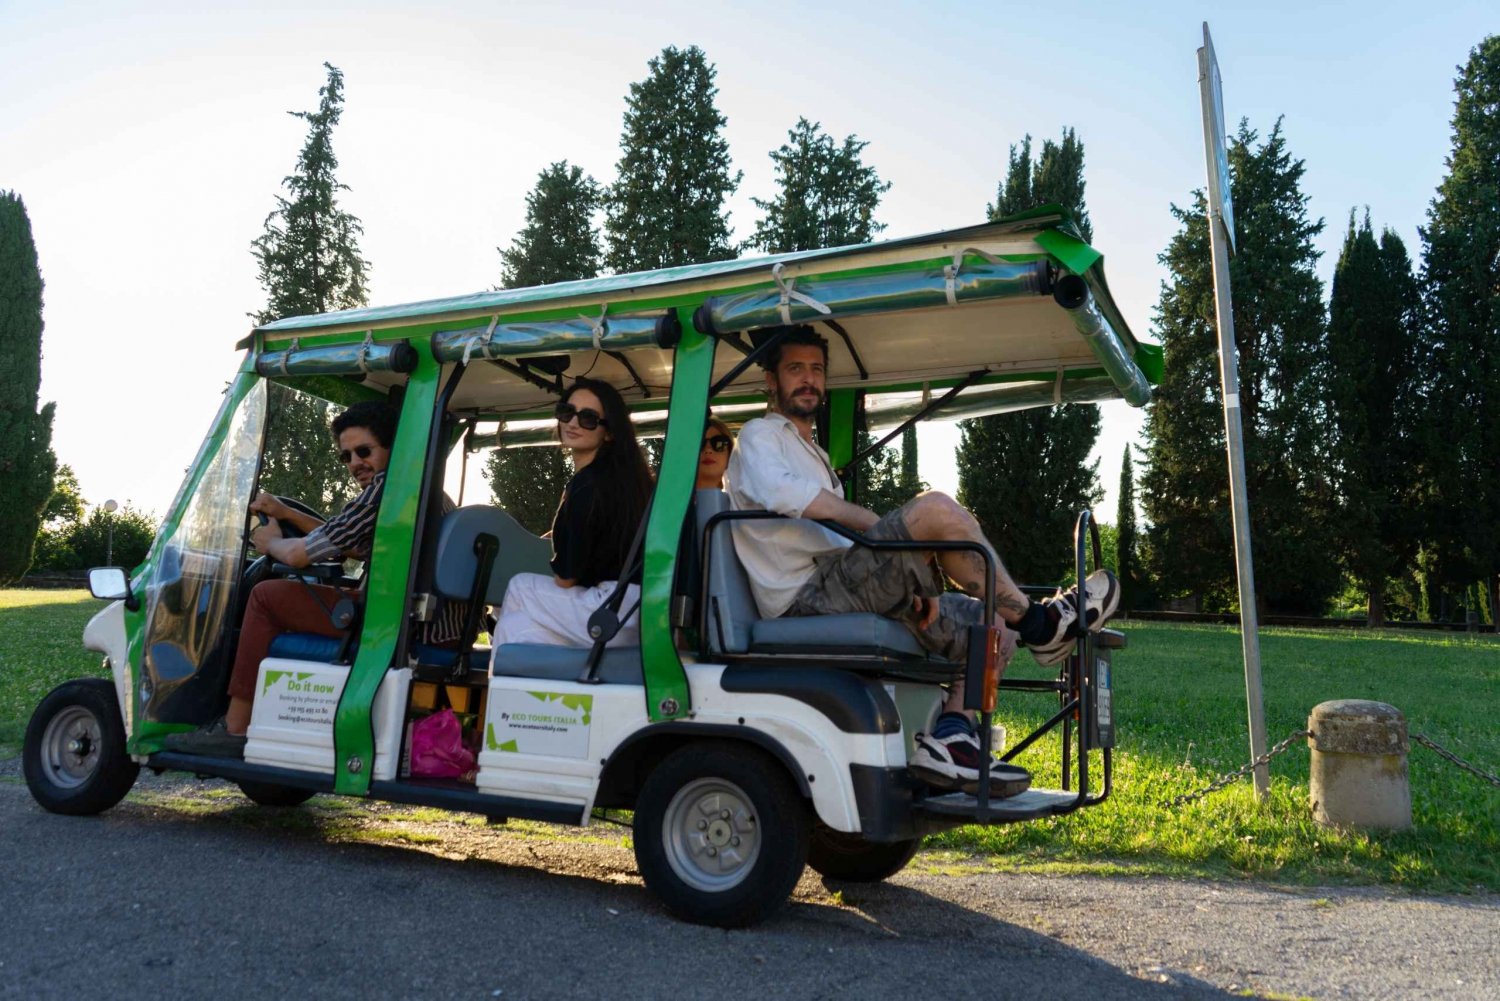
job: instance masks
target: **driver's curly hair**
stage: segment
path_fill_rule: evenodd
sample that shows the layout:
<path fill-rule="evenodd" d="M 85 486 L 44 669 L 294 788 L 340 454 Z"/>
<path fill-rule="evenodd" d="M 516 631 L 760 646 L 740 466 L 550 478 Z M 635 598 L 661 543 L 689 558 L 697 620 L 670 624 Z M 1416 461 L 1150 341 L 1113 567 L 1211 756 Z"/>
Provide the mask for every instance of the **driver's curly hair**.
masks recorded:
<path fill-rule="evenodd" d="M 335 441 L 346 430 L 357 427 L 368 429 L 384 449 L 392 448 L 398 420 L 398 412 L 391 404 L 381 401 L 362 401 L 351 406 L 336 417 L 332 422 L 331 428 Z"/>

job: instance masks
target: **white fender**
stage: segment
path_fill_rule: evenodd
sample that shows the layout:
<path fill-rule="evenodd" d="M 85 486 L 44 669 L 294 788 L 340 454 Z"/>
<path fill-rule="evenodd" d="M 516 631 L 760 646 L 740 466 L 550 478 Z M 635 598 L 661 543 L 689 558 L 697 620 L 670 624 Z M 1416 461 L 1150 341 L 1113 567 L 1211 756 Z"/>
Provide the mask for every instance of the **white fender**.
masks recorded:
<path fill-rule="evenodd" d="M 128 660 L 128 640 L 125 626 L 123 601 L 118 600 L 110 603 L 86 624 L 83 634 L 83 648 L 103 654 L 111 669 L 126 738 L 132 734 L 133 711 L 132 706 L 130 668 Z"/>

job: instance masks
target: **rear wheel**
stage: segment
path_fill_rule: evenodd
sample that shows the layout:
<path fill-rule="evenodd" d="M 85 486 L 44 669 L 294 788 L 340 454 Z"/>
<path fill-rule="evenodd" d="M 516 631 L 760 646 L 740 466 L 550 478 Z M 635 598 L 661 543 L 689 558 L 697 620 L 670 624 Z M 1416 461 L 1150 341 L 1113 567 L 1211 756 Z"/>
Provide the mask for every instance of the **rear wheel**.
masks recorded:
<path fill-rule="evenodd" d="M 299 806 L 315 795 L 315 791 L 306 789 L 248 780 L 239 780 L 237 784 L 245 796 L 260 806 L 287 808 Z"/>
<path fill-rule="evenodd" d="M 124 729 L 113 682 L 109 679 L 89 678 L 66 682 L 45 696 L 31 717 L 24 738 L 22 761 L 27 786 L 38 803 L 51 812 L 72 815 L 94 815 L 115 806 L 134 785 L 140 766 L 126 754 Z"/>
<path fill-rule="evenodd" d="M 642 788 L 635 807 L 635 850 L 639 869 L 648 887 L 678 916 L 692 922 L 725 927 L 745 926 L 762 920 L 785 902 L 805 867 L 810 826 L 806 804 L 783 766 L 760 750 L 730 743 L 701 742 L 678 749 L 653 769 Z"/>
<path fill-rule="evenodd" d="M 888 843 L 871 842 L 856 834 L 839 832 L 820 824 L 813 830 L 807 864 L 826 878 L 854 882 L 879 882 L 895 874 L 908 864 L 920 847 L 921 838 Z"/>

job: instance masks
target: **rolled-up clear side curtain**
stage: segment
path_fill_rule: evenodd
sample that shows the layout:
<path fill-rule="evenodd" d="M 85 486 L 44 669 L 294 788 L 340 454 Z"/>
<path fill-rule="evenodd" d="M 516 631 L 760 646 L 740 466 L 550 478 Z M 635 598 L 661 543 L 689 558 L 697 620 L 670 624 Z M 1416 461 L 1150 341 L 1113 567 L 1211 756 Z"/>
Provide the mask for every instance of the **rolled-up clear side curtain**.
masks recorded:
<path fill-rule="evenodd" d="M 714 331 L 728 333 L 787 323 L 797 323 L 1002 298 L 1048 294 L 1050 290 L 1048 261 L 1040 260 L 1021 262 L 991 261 L 978 256 L 965 257 L 959 269 L 935 265 L 916 270 L 854 277 L 776 277 L 776 285 L 770 289 L 709 298 L 700 314 L 710 320 Z"/>
<path fill-rule="evenodd" d="M 932 416 L 936 420 L 957 420 L 1067 403 L 1096 403 L 1120 398 L 1113 380 L 1103 375 L 1069 379 L 1049 378 L 1042 380 L 973 387 L 960 394 Z M 526 447 L 558 444 L 554 420 L 528 420 L 505 423 L 498 432 L 473 436 L 468 447 L 472 451 L 501 447 Z M 894 428 L 925 408 L 929 398 L 920 392 L 872 394 L 867 398 L 865 413 L 869 431 L 876 432 Z M 748 420 L 765 415 L 765 404 L 757 402 L 713 407 L 713 415 L 736 428 Z M 665 433 L 667 415 L 665 411 L 636 412 L 632 418 L 637 435 L 644 438 L 657 437 Z"/>
<path fill-rule="evenodd" d="M 367 339 L 364 343 L 322 346 L 302 348 L 294 338 L 286 348 L 262 352 L 256 359 L 256 372 L 265 377 L 285 376 L 348 375 L 376 372 L 411 372 L 415 367 L 417 359 L 415 349 L 405 341 L 378 345 Z"/>
<path fill-rule="evenodd" d="M 1058 279 L 1055 298 L 1068 312 L 1072 321 L 1127 403 L 1140 408 L 1150 401 L 1152 392 L 1149 382 L 1099 306 L 1087 282 L 1080 275 L 1068 274 Z"/>
<path fill-rule="evenodd" d="M 548 321 L 519 323 L 494 323 L 435 333 L 430 342 L 435 359 L 444 364 L 466 360 L 480 360 L 573 352 L 592 349 L 619 350 L 653 346 L 658 312 L 647 316 L 610 316 L 606 314 Z"/>

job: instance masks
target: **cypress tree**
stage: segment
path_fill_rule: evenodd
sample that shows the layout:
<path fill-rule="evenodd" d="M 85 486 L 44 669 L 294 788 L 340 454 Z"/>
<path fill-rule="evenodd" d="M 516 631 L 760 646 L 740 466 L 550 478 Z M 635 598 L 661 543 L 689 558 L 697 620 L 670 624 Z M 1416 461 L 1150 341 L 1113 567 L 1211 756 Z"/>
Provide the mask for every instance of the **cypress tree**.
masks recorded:
<path fill-rule="evenodd" d="M 267 298 L 266 306 L 252 316 L 258 324 L 282 318 L 360 307 L 367 304 L 366 273 L 369 265 L 360 255 L 357 239 L 362 230 L 359 220 L 339 206 L 338 193 L 349 189 L 334 176 L 338 163 L 332 148 L 332 135 L 343 111 L 343 74 L 326 62 L 327 77 L 316 111 L 288 112 L 308 123 L 308 133 L 293 173 L 282 180 L 285 194 L 276 196 L 277 206 L 266 219 L 262 235 L 251 243 Z M 268 492 L 296 497 L 329 513 L 353 495 L 354 487 L 329 444 L 330 404 L 282 386 L 273 386 L 268 402 L 269 418 L 260 487 Z"/>
<path fill-rule="evenodd" d="M 1491 610 L 1500 607 L 1500 462 L 1500 266 L 1500 36 L 1491 35 L 1473 49 L 1455 82 L 1456 95 L 1448 171 L 1429 207 L 1427 225 L 1421 229 L 1428 343 L 1430 395 L 1423 450 L 1433 461 L 1431 523 L 1438 576 L 1450 585 L 1483 580 Z"/>
<path fill-rule="evenodd" d="M 500 288 L 512 289 L 594 277 L 599 271 L 601 256 L 599 236 L 592 219 L 602 204 L 602 192 L 597 182 L 579 167 L 559 160 L 540 172 L 535 187 L 526 197 L 526 223 L 508 248 L 500 249 L 502 263 Z"/>
<path fill-rule="evenodd" d="M 616 272 L 632 272 L 735 257 L 724 201 L 737 189 L 742 173 L 732 172 L 728 143 L 721 132 L 728 121 L 716 108 L 716 70 L 696 45 L 683 50 L 669 46 L 650 61 L 647 79 L 630 85 L 615 183 L 606 196 L 607 267 Z"/>
<path fill-rule="evenodd" d="M 774 253 L 808 250 L 866 243 L 885 228 L 872 217 L 891 182 L 882 182 L 875 168 L 864 164 L 861 155 L 868 143 L 850 134 L 840 144 L 804 117 L 788 132 L 788 142 L 769 154 L 776 166 L 777 195 L 769 200 L 751 199 L 764 214 L 746 247 Z"/>
<path fill-rule="evenodd" d="M 1087 462 L 1102 427 L 1096 406 L 1058 406 L 995 415 L 960 422 L 959 500 L 973 512 L 1014 576 L 1031 583 L 1051 583 L 1066 577 L 1073 562 L 1069 541 L 1078 510 L 1095 505 L 1104 496 L 1097 482 L 1098 462 Z M 1007 172 L 988 211 L 992 220 L 1047 203 L 1057 203 L 1069 210 L 1085 242 L 1093 237 L 1084 201 L 1084 149 L 1073 128 L 1064 128 L 1060 142 L 1046 140 L 1034 161 L 1030 135 L 1010 149 Z"/>
<path fill-rule="evenodd" d="M 579 167 L 560 161 L 543 170 L 527 200 L 526 224 L 508 249 L 502 250 L 501 288 L 518 288 L 594 277 L 598 273 L 601 252 L 593 217 L 600 206 L 602 196 L 598 184 Z M 496 503 L 504 508 L 533 533 L 546 533 L 572 468 L 560 447 L 495 448 L 485 465 Z"/>
<path fill-rule="evenodd" d="M 1329 375 L 1327 394 L 1331 412 L 1333 473 L 1338 499 L 1336 526 L 1347 569 L 1366 594 L 1371 626 L 1384 624 L 1385 594 L 1388 580 L 1413 562 L 1418 542 L 1418 520 L 1412 517 L 1417 498 L 1415 471 L 1424 460 L 1413 442 L 1418 419 L 1415 333 L 1419 299 L 1410 259 L 1400 238 L 1387 229 L 1377 243 L 1367 211 L 1358 227 L 1353 213 L 1333 278 L 1329 312 Z"/>
<path fill-rule="evenodd" d="M 1271 609 L 1320 614 L 1339 586 L 1326 441 L 1326 330 L 1313 239 L 1324 223 L 1309 219 L 1300 185 L 1304 164 L 1290 158 L 1279 121 L 1264 141 L 1243 121 L 1229 148 L 1238 252 L 1230 264 L 1240 379 L 1240 395 L 1258 599 Z M 1151 577 L 1169 594 L 1191 594 L 1218 607 L 1230 607 L 1235 595 L 1234 555 L 1214 314 L 1213 284 L 1204 195 L 1199 190 L 1190 208 L 1171 207 L 1182 227 L 1158 259 L 1169 271 L 1154 318 L 1167 356 L 1165 376 L 1147 410 L 1148 465 L 1142 481 L 1146 518 L 1152 524 Z"/>
<path fill-rule="evenodd" d="M 1127 611 L 1140 601 L 1140 591 L 1136 544 L 1137 534 L 1135 503 L 1135 489 L 1131 453 L 1131 448 L 1128 444 L 1124 450 L 1119 483 L 1116 527 L 1116 571 L 1121 589 L 1120 608 Z"/>
<path fill-rule="evenodd" d="M 43 511 L 52 495 L 57 462 L 50 446 L 55 405 L 49 401 L 38 411 L 42 332 L 43 284 L 28 213 L 20 196 L 11 191 L 0 191 L 0 512 L 0 587 L 20 577 L 30 566 Z"/>

